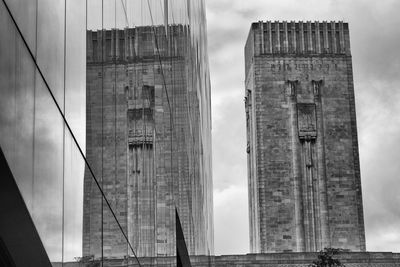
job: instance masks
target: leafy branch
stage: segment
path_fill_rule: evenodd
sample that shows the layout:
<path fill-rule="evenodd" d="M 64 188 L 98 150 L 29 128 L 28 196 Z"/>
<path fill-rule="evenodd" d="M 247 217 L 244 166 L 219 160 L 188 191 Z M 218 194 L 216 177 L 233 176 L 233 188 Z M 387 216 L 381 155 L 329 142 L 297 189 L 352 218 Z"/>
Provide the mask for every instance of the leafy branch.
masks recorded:
<path fill-rule="evenodd" d="M 324 250 L 321 250 L 318 255 L 318 259 L 314 261 L 312 261 L 314 262 L 308 266 L 310 267 L 345 267 L 345 265 L 341 263 L 339 259 L 334 259 L 333 257 L 343 251 L 342 249 L 332 248 L 324 248 Z"/>

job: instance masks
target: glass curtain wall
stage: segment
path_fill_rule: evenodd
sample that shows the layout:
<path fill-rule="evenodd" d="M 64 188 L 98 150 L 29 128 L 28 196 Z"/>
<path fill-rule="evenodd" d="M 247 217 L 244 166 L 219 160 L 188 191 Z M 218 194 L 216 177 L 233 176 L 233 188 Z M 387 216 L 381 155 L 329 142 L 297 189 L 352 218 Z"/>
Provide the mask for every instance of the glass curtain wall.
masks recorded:
<path fill-rule="evenodd" d="M 81 1 L 52 1 L 48 0 L 26 1 L 1 0 L 0 5 L 0 30 L 2 37 L 0 41 L 0 87 L 1 91 L 0 106 L 0 144 L 46 251 L 51 262 L 74 261 L 75 257 L 81 257 L 82 223 L 82 209 L 84 159 L 77 146 L 85 147 L 85 24 L 85 3 Z"/>
<path fill-rule="evenodd" d="M 0 144 L 51 262 L 56 266 L 74 262 L 78 266 L 85 266 L 119 264 L 123 266 L 143 266 L 137 256 L 175 256 L 175 207 L 179 213 L 186 242 L 190 254 L 209 255 L 213 253 L 210 86 L 209 81 L 204 1 L 174 0 L 66 0 L 62 1 L 46 0 L 0 0 L 0 90 Z M 152 259 L 146 259 L 150 265 L 158 265 Z M 177 263 L 170 261 L 171 267 Z"/>
<path fill-rule="evenodd" d="M 210 89 L 207 50 L 206 27 L 204 1 L 173 0 L 101 0 L 87 0 L 87 126 L 87 158 L 108 199 L 135 253 L 140 257 L 166 257 L 176 255 L 175 208 L 179 214 L 187 247 L 190 255 L 213 255 L 213 218 L 212 201 Z M 104 200 L 93 192 L 93 181 L 85 176 L 84 196 L 83 257 L 110 259 L 114 257 L 133 256 L 114 235 L 115 229 L 110 226 L 113 217 L 104 210 Z"/>

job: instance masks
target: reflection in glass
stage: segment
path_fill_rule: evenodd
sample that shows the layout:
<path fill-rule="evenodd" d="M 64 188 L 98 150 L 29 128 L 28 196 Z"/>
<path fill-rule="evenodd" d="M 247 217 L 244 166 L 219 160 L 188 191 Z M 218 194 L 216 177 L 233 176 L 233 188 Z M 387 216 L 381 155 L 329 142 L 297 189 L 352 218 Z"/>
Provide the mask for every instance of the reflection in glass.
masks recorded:
<path fill-rule="evenodd" d="M 32 208 L 33 158 L 34 144 L 33 140 L 34 132 L 34 107 L 35 103 L 34 99 L 35 91 L 31 89 L 35 82 L 35 68 L 20 38 L 15 38 L 15 28 L 7 12 L 2 3 L 0 5 L 0 33 L 2 33 L 2 38 L 0 38 L 0 72 L 1 76 L 0 83 L 1 92 L 0 103 L 0 144 L 17 181 L 16 181 L 24 197 L 25 202 L 28 207 Z"/>
<path fill-rule="evenodd" d="M 90 165 L 101 183 L 102 189 L 134 251 L 139 257 L 174 256 L 176 252 L 175 227 L 175 207 L 182 218 L 182 226 L 190 254 L 211 255 L 213 250 L 212 197 L 210 134 L 210 89 L 206 46 L 204 1 L 166 1 L 162 0 L 122 1 L 105 0 L 101 2 L 89 0 L 87 22 L 87 139 L 87 157 Z M 104 203 L 97 204 L 97 197 L 91 188 L 95 182 L 85 175 L 84 208 L 83 255 L 96 257 L 123 254 L 123 240 L 118 239 L 115 230 L 109 227 L 109 215 L 104 210 Z"/>
<path fill-rule="evenodd" d="M 210 112 L 210 89 L 206 46 L 204 2 L 183 0 L 111 0 L 63 1 L 41 0 L 29 2 L 5 0 L 10 7 L 11 15 L 6 10 L 3 1 L 0 5 L 0 67 L 2 95 L 0 99 L 0 143 L 49 257 L 53 264 L 78 260 L 82 262 L 101 262 L 114 261 L 131 266 L 138 264 L 136 256 L 176 256 L 175 209 L 179 214 L 189 254 L 211 255 L 213 250 Z M 86 76 L 84 69 L 85 52 L 84 48 L 85 34 L 87 67 Z"/>

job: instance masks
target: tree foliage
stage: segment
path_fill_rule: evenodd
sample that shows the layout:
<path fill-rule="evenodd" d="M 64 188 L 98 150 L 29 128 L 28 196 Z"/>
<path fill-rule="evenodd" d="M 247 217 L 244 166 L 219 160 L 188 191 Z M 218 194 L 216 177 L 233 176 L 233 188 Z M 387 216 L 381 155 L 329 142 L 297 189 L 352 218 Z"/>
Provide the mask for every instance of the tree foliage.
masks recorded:
<path fill-rule="evenodd" d="M 318 255 L 318 259 L 313 262 L 313 263 L 308 266 L 311 267 L 345 267 L 345 265 L 340 262 L 340 260 L 332 258 L 336 255 L 343 251 L 341 249 L 331 248 L 324 248 L 324 250 L 321 250 Z"/>

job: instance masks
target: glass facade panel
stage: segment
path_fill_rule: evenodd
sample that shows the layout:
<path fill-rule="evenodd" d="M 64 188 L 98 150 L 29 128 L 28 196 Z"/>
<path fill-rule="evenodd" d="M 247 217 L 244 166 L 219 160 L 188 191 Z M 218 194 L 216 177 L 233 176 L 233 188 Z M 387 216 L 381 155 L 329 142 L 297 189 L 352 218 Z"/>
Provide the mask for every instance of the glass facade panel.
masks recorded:
<path fill-rule="evenodd" d="M 42 35 L 37 49 L 35 43 L 29 43 L 30 34 L 42 31 L 49 35 L 52 31 L 51 27 L 58 22 L 53 19 L 62 17 L 58 14 L 48 14 L 48 4 L 42 2 L 34 20 L 43 20 L 44 25 L 36 27 L 36 23 L 33 24 L 34 28 L 25 36 L 26 22 L 27 18 L 23 18 L 26 14 L 14 1 L 9 10 L 16 13 L 8 13 L 6 3 L 0 2 L 1 21 L 0 32 L 5 37 L 0 40 L 0 59 L 1 91 L 2 95 L 0 120 L 1 126 L 0 144 L 13 174 L 48 257 L 53 262 L 62 262 L 64 256 L 75 257 L 81 255 L 82 231 L 82 205 L 83 159 L 76 147 L 66 147 L 67 141 L 72 142 L 62 114 L 66 94 L 64 84 L 66 78 L 64 62 L 64 40 L 54 46 L 49 45 L 49 40 Z M 45 21 L 44 15 L 55 16 L 52 20 L 54 24 Z M 60 99 L 55 100 L 50 92 L 57 92 Z M 72 246 L 77 251 L 63 253 Z M 83 79 L 74 83 L 81 84 L 79 90 L 83 89 Z M 36 50 L 42 51 L 43 56 L 36 57 Z M 23 26 L 19 27 L 20 33 L 12 19 Z M 84 35 L 85 19 L 80 26 Z M 60 34 L 64 36 L 64 20 Z M 70 74 L 70 82 L 78 77 Z M 54 56 L 54 51 L 58 51 L 58 55 Z M 56 90 L 49 90 L 52 85 Z M 35 64 L 42 64 L 42 68 Z M 75 122 L 75 126 L 82 123 Z M 68 203 L 64 197 L 68 196 Z M 71 246 L 71 239 L 75 240 Z M 47 81 L 47 76 L 52 78 Z M 72 228 L 71 223 L 76 223 Z M 70 196 L 75 193 L 79 195 Z"/>
<path fill-rule="evenodd" d="M 63 209 L 63 181 L 64 177 L 63 172 L 64 157 L 63 152 L 63 144 L 64 126 L 62 118 L 57 109 L 46 87 L 37 73 L 37 80 L 35 86 L 35 100 L 34 137 L 33 141 L 34 149 L 33 157 L 34 159 L 32 189 L 32 203 L 31 216 L 51 261 L 62 261 L 62 238 L 63 223 L 62 219 Z"/>
<path fill-rule="evenodd" d="M 28 207 L 32 207 L 32 186 L 34 173 L 33 168 L 34 163 L 33 158 L 34 144 L 33 140 L 34 134 L 34 108 L 35 104 L 34 99 L 35 91 L 31 89 L 35 81 L 36 73 L 34 65 L 30 59 L 29 55 L 15 30 L 13 23 L 2 3 L 0 4 L 0 31 L 3 37 L 0 40 L 0 69 L 1 73 L 0 86 L 1 90 L 0 105 L 0 142 L 3 152 L 7 158 L 10 166 L 15 175 L 19 187 L 24 196 L 24 199 Z"/>
<path fill-rule="evenodd" d="M 17 0 L 19 1 L 11 0 L 4 0 L 13 15 L 13 17 L 20 29 L 28 45 L 35 56 L 36 56 L 36 51 L 37 33 L 36 28 L 37 30 L 37 16 L 38 6 L 37 8 L 38 1 L 26 0 Z"/>
<path fill-rule="evenodd" d="M 64 140 L 64 161 L 63 200 L 62 218 L 63 224 L 62 228 L 63 236 L 63 242 L 61 243 L 63 251 L 63 255 L 62 262 L 72 262 L 81 258 L 82 254 L 82 220 L 83 208 L 82 204 L 83 194 L 83 188 L 82 188 L 85 163 L 73 138 L 68 130 L 66 130 Z"/>
<path fill-rule="evenodd" d="M 0 73 L 1 77 L 0 120 L 0 143 L 49 258 L 54 266 L 76 261 L 83 263 L 101 262 L 105 265 L 140 266 L 136 257 L 174 257 L 162 263 L 176 265 L 176 210 L 180 217 L 183 233 L 189 254 L 211 255 L 213 248 L 210 112 L 210 91 L 205 32 L 204 1 L 172 1 L 162 0 L 118 1 L 114 0 L 60 1 L 41 0 L 29 2 L 4 0 L 0 5 L 0 32 L 4 38 L 0 40 Z M 144 260 L 154 264 L 151 259 Z"/>
<path fill-rule="evenodd" d="M 43 0 L 38 0 L 37 29 L 37 55 L 36 60 L 53 94 L 62 110 L 64 110 L 64 98 L 65 86 L 64 82 L 65 60 L 65 1 Z"/>
<path fill-rule="evenodd" d="M 86 111 L 85 107 L 86 103 L 85 83 L 86 77 L 86 68 L 85 64 L 86 60 L 86 32 L 85 28 L 86 22 L 86 2 L 81 0 L 68 0 L 66 3 L 66 13 L 65 17 L 66 21 L 65 68 L 65 109 L 64 114 L 81 148 L 85 148 L 85 127 Z"/>

